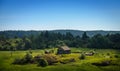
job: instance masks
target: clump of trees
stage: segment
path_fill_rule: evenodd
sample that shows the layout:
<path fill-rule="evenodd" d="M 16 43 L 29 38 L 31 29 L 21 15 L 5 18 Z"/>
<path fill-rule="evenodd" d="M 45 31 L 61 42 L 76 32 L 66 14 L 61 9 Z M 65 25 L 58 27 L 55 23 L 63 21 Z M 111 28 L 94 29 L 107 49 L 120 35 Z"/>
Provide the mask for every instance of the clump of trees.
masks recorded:
<path fill-rule="evenodd" d="M 43 32 L 42 32 L 39 34 L 34 35 L 32 34 L 27 36 L 21 37 L 19 37 L 15 36 L 14 38 L 10 38 L 10 37 L 4 35 L 0 35 L 0 50 L 9 50 L 13 51 L 17 50 L 21 50 L 36 49 L 40 49 L 49 48 L 58 47 L 64 45 L 66 45 L 70 47 L 80 47 L 95 48 L 103 48 L 103 49 L 105 48 L 120 49 L 120 34 L 116 33 L 117 34 L 109 34 L 105 35 L 97 34 L 91 37 L 88 36 L 86 32 L 84 32 L 82 36 L 75 36 L 69 32 L 65 33 L 67 34 L 56 33 L 45 31 Z"/>
<path fill-rule="evenodd" d="M 39 58 L 38 66 L 46 67 L 48 64 L 47 60 L 42 58 L 40 60 Z"/>
<path fill-rule="evenodd" d="M 43 55 L 42 57 L 47 60 L 47 61 L 49 65 L 53 65 L 53 64 L 58 62 L 59 60 L 59 58 L 57 56 L 48 54 L 49 55 L 45 54 L 47 55 Z"/>
<path fill-rule="evenodd" d="M 28 64 L 38 64 L 38 66 L 40 66 L 44 67 L 48 65 L 53 65 L 53 64 L 58 62 L 59 61 L 57 56 L 49 54 L 39 55 L 33 57 L 31 53 L 26 53 L 26 55 L 24 57 L 20 58 L 15 58 L 15 59 L 12 64 L 17 64 L 21 65 Z"/>
<path fill-rule="evenodd" d="M 32 63 L 33 56 L 29 53 L 25 53 L 27 54 L 22 58 L 15 58 L 15 61 L 14 59 L 13 64 L 18 64 L 22 65 L 25 64 Z"/>

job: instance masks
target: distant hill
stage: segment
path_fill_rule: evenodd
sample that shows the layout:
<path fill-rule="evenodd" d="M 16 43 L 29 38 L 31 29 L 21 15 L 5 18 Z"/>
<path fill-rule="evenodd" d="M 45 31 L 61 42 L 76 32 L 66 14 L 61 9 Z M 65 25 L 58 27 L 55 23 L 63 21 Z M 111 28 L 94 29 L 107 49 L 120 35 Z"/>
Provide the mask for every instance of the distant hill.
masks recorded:
<path fill-rule="evenodd" d="M 75 36 L 80 35 L 78 36 L 82 36 L 83 32 L 86 32 L 88 36 L 92 37 L 93 36 L 96 34 L 100 34 L 104 35 L 111 34 L 120 33 L 120 31 L 107 31 L 99 30 L 91 31 L 87 31 L 73 30 L 47 30 L 50 32 L 58 33 L 58 32 L 62 34 L 66 34 L 66 32 L 70 32 L 71 33 Z M 10 37 L 14 37 L 15 36 L 20 37 L 27 36 L 32 35 L 30 34 L 36 35 L 40 34 L 42 31 L 34 31 L 36 30 L 30 31 L 15 31 L 11 30 L 13 31 L 9 30 L 11 31 L 0 31 L 0 35 L 4 35 Z M 43 31 L 43 32 L 44 32 L 45 31 Z"/>
<path fill-rule="evenodd" d="M 54 30 L 51 32 L 59 32 L 63 34 L 67 33 L 65 32 L 70 32 L 71 33 L 75 36 L 80 35 L 78 36 L 82 36 L 82 35 L 85 31 L 89 37 L 90 35 L 90 37 L 95 35 L 98 34 L 104 35 L 111 34 L 120 33 L 120 31 L 106 31 L 100 30 L 90 31 L 86 31 L 74 30 Z"/>

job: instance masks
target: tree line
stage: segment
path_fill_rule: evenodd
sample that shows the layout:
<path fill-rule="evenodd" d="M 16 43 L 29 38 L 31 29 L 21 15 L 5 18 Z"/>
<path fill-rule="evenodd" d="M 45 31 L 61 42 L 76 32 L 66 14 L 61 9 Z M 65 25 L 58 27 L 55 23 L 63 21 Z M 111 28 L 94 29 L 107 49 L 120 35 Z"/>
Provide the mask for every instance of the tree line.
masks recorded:
<path fill-rule="evenodd" d="M 42 32 L 39 34 L 35 34 L 37 35 L 32 34 L 28 36 L 20 37 L 14 36 L 14 38 L 11 38 L 7 36 L 7 37 L 4 35 L 0 35 L 0 50 L 22 50 L 35 49 L 39 49 L 50 48 L 59 47 L 65 45 L 69 46 L 70 47 L 74 47 L 79 48 L 77 47 L 90 48 L 105 48 L 120 49 L 120 35 L 119 33 L 113 34 L 109 34 L 105 35 L 97 34 L 92 37 L 89 37 L 85 31 L 82 35 L 83 36 L 75 36 L 69 32 L 66 32 L 66 34 L 62 34 L 58 32 L 59 33 L 57 33 L 46 31 Z"/>

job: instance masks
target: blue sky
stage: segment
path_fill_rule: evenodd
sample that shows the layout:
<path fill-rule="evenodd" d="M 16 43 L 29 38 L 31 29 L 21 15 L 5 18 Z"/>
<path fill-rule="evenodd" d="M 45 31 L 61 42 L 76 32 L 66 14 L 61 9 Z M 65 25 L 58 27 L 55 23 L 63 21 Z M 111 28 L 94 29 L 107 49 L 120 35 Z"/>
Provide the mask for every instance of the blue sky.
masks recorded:
<path fill-rule="evenodd" d="M 67 29 L 84 30 L 116 30 L 120 31 L 120 0 L 0 0 L 0 30 L 46 30 L 63 29 Z"/>

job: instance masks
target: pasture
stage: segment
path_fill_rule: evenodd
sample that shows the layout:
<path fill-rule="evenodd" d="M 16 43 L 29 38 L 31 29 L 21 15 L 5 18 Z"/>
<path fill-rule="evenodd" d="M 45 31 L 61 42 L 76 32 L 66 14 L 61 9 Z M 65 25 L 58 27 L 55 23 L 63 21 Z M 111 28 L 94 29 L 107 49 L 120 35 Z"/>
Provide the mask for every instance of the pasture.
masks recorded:
<path fill-rule="evenodd" d="M 29 51 L 14 51 L 11 57 L 11 52 L 9 51 L 0 51 L 0 71 L 120 71 L 120 50 L 108 49 L 96 49 L 80 48 L 71 48 L 71 52 L 72 52 L 71 54 L 67 54 L 57 55 L 55 56 L 58 56 L 60 60 L 64 59 L 68 59 L 73 58 L 77 61 L 73 62 L 72 62 L 64 64 L 59 63 L 59 62 L 52 65 L 48 65 L 47 67 L 42 67 L 36 65 L 38 64 L 31 64 L 19 65 L 15 65 L 11 63 L 13 62 L 15 58 L 21 58 Z M 80 59 L 79 58 L 82 52 L 88 52 L 93 50 L 95 50 L 95 54 L 92 56 L 86 56 L 86 58 L 82 60 Z M 91 64 L 97 62 L 98 62 L 98 63 L 102 61 L 106 61 L 107 60 L 111 60 L 111 64 L 106 66 L 98 66 Z M 30 50 L 32 51 L 32 55 L 33 57 L 37 55 L 41 55 L 45 53 L 44 52 L 43 50 Z M 56 54 L 56 49 L 55 52 Z"/>

